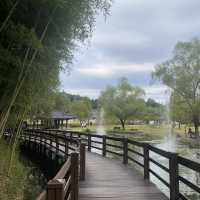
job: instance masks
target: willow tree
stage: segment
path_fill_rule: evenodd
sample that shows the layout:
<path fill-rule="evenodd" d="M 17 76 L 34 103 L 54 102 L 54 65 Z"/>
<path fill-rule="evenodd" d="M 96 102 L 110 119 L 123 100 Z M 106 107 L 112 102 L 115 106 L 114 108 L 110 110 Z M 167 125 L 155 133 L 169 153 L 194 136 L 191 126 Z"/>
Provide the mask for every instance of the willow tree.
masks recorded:
<path fill-rule="evenodd" d="M 86 41 L 91 35 L 95 21 L 95 17 L 98 12 L 103 12 L 107 14 L 111 4 L 111 0 L 44 0 L 20 0 L 12 1 L 2 0 L 0 3 L 0 130 L 2 132 L 10 120 L 14 121 L 12 116 L 17 115 L 16 126 L 20 125 L 21 118 L 27 114 L 34 106 L 40 102 L 45 102 L 41 100 L 49 95 L 57 89 L 59 84 L 59 71 L 68 69 L 73 60 L 73 54 L 77 47 L 77 44 Z"/>
<path fill-rule="evenodd" d="M 80 123 L 81 127 L 83 127 L 87 125 L 91 114 L 92 108 L 91 104 L 88 98 L 85 98 L 85 99 L 74 101 L 71 106 L 70 113 L 74 114 L 76 116 Z"/>
<path fill-rule="evenodd" d="M 145 105 L 144 98 L 143 100 L 144 95 L 144 91 L 141 88 L 137 87 L 131 85 L 126 78 L 121 78 L 117 86 L 116 87 L 112 86 L 107 86 L 107 88 L 103 91 L 102 91 L 99 99 L 100 105 L 104 110 L 106 115 L 113 118 L 117 119 L 120 123 L 123 129 L 125 129 L 125 127 L 127 120 L 139 119 L 142 116 L 140 116 L 143 112 Z"/>
<path fill-rule="evenodd" d="M 181 124 L 185 124 L 186 125 L 191 124 L 192 120 L 192 115 L 191 111 L 185 101 L 184 102 L 182 98 L 180 98 L 180 95 L 178 95 L 174 92 L 172 92 L 170 99 L 170 105 L 169 103 L 170 109 L 170 117 L 174 124 L 174 126 L 176 121 L 178 123 L 178 127 L 181 128 Z"/>
<path fill-rule="evenodd" d="M 189 42 L 179 42 L 176 46 L 173 53 L 173 57 L 165 62 L 157 66 L 155 71 L 153 75 L 157 78 L 162 81 L 162 83 L 170 87 L 175 95 L 178 96 L 179 102 L 187 106 L 185 109 L 189 111 L 187 115 L 191 115 L 191 120 L 194 124 L 196 136 L 200 133 L 198 129 L 200 121 L 200 40 L 195 39 Z"/>

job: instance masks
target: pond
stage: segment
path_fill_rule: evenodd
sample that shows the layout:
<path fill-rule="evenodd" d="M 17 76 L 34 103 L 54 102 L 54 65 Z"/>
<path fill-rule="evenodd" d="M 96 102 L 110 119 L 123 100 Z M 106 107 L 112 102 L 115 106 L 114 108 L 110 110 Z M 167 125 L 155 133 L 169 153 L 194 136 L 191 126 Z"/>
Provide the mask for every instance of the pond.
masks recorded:
<path fill-rule="evenodd" d="M 125 135 L 130 139 L 139 141 L 146 142 L 158 148 L 162 149 L 166 151 L 175 152 L 184 157 L 200 163 L 200 140 L 198 140 L 187 138 L 183 138 L 185 137 L 178 138 L 174 135 L 169 133 L 167 133 L 158 138 L 157 140 L 154 136 L 152 139 L 149 135 L 146 138 L 145 136 L 141 137 L 136 137 L 128 135 Z M 200 185 L 200 174 L 194 171 L 184 167 L 180 166 L 179 167 L 179 171 L 181 175 L 182 176 L 196 185 Z M 181 183 L 180 186 L 180 192 L 186 196 L 191 200 L 199 200 L 200 198 L 200 194 L 196 193 L 196 192 L 185 185 Z M 152 182 L 156 184 L 158 188 L 164 192 L 168 197 L 169 195 L 169 189 L 153 175 L 149 175 Z M 151 162 L 150 167 L 150 168 L 163 178 L 168 182 L 169 182 L 169 175 L 163 170 L 152 163 Z M 162 157 L 155 153 L 150 153 L 150 157 L 167 167 L 169 166 L 169 164 L 168 160 Z M 140 156 L 135 156 L 136 160 L 140 160 Z M 141 168 L 134 165 L 137 169 L 141 171 Z M 136 149 L 139 151 L 142 149 Z"/>
<path fill-rule="evenodd" d="M 24 186 L 23 190 L 24 195 L 22 200 L 35 200 L 36 198 L 45 187 L 48 181 L 46 177 L 46 174 L 41 170 L 38 161 L 37 163 L 32 160 L 25 152 L 21 151 L 20 153 L 19 160 L 22 164 L 25 169 L 26 173 L 25 185 Z"/>
<path fill-rule="evenodd" d="M 200 145 L 200 141 L 193 139 L 185 138 L 177 138 L 173 135 L 169 135 L 164 137 L 160 140 L 147 140 L 144 142 L 147 142 L 151 144 L 156 147 L 157 147 L 166 151 L 175 152 L 184 157 L 200 163 L 200 153 L 199 149 Z M 182 176 L 196 185 L 200 185 L 200 174 L 194 171 L 189 169 L 182 166 L 179 166 L 179 171 L 181 175 Z M 191 189 L 185 185 L 181 183 L 180 186 L 180 192 L 186 195 L 189 199 L 194 200 L 198 200 L 200 199 L 200 195 L 195 192 Z M 169 195 L 169 193 L 168 188 L 152 175 L 150 178 L 162 191 L 168 195 Z M 151 168 L 167 180 L 169 179 L 168 174 L 167 174 L 160 168 L 152 164 L 151 163 Z M 156 154 L 151 154 L 150 156 L 161 163 L 166 166 L 168 166 L 168 161 L 165 159 Z"/>

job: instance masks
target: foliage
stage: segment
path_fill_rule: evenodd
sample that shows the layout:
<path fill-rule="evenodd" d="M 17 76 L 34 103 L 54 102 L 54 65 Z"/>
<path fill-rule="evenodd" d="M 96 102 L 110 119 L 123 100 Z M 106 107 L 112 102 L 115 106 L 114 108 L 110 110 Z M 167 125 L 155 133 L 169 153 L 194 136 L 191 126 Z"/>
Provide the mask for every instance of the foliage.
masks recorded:
<path fill-rule="evenodd" d="M 55 101 L 54 110 L 59 111 L 63 111 L 65 113 L 69 112 L 70 100 L 68 96 L 65 92 L 60 92 L 56 93 L 55 97 Z"/>
<path fill-rule="evenodd" d="M 86 126 L 90 116 L 92 108 L 91 105 L 90 101 L 86 98 L 84 100 L 74 101 L 72 104 L 71 109 L 71 113 L 73 114 L 79 119 L 81 127 L 82 127 Z"/>
<path fill-rule="evenodd" d="M 174 92 L 171 94 L 170 103 L 170 116 L 173 122 L 179 122 L 179 128 L 181 124 L 187 124 L 191 122 L 192 116 L 191 110 L 189 108 L 185 102 L 185 101 L 182 100 L 179 95 L 176 94 L 176 92 Z"/>
<path fill-rule="evenodd" d="M 145 92 L 141 89 L 137 87 L 135 87 L 131 85 L 130 84 L 126 78 L 121 78 L 117 86 L 116 87 L 110 86 L 109 86 L 103 91 L 102 92 L 99 100 L 100 102 L 100 106 L 104 109 L 106 114 L 119 120 L 123 129 L 125 129 L 125 125 L 128 119 L 138 119 L 138 118 L 141 114 L 143 110 L 145 105 L 143 97 Z"/>
<path fill-rule="evenodd" d="M 73 111 L 72 106 L 73 108 L 75 107 L 74 102 L 83 102 L 87 101 L 90 105 L 90 110 L 96 108 L 97 100 L 92 100 L 88 98 L 83 96 L 70 94 L 63 91 L 62 92 L 56 91 L 48 95 L 47 95 L 45 99 L 42 98 L 36 105 L 36 102 L 29 113 L 29 117 L 30 119 L 36 117 L 45 117 L 49 116 L 51 112 L 56 111 L 62 112 L 68 114 L 66 113 L 71 114 L 75 112 L 77 111 Z"/>
<path fill-rule="evenodd" d="M 3 130 L 6 124 L 16 118 L 21 118 L 24 112 L 29 114 L 35 111 L 44 106 L 44 110 L 48 110 L 52 103 L 47 97 L 57 90 L 59 83 L 59 72 L 65 69 L 69 69 L 69 65 L 72 63 L 74 50 L 76 50 L 77 44 L 83 42 L 90 37 L 94 26 L 96 14 L 102 11 L 107 14 L 111 4 L 110 0 L 47 0 L 16 0 L 15 3 L 5 0 L 0 1 L 0 130 Z M 12 115 L 17 115 L 13 119 Z M 10 123 L 15 127 L 15 124 Z"/>
<path fill-rule="evenodd" d="M 162 120 L 164 111 L 165 111 L 165 109 L 163 105 L 158 103 L 154 100 L 150 98 L 146 101 L 146 104 L 144 112 L 142 116 L 142 120 L 145 120 L 147 123 L 148 125 L 149 121 L 156 121 L 158 123 Z"/>
<path fill-rule="evenodd" d="M 13 157 L 13 161 L 12 163 L 10 175 L 8 176 L 7 172 L 7 168 L 9 165 L 10 161 L 10 157 L 11 151 L 12 151 L 4 141 L 0 140 L 0 164 L 1 162 L 0 169 L 0 199 L 5 200 L 3 199 L 10 200 L 22 200 L 20 199 L 28 200 L 35 199 L 35 196 L 42 190 L 41 186 L 38 181 L 40 180 L 33 176 L 31 172 L 33 168 L 27 165 L 19 158 L 19 153 L 17 149 Z"/>
<path fill-rule="evenodd" d="M 173 53 L 173 57 L 169 60 L 157 66 L 153 76 L 160 80 L 166 85 L 171 88 L 176 95 L 187 107 L 191 114 L 192 120 L 194 124 L 195 128 L 195 133 L 198 134 L 199 121 L 200 113 L 200 59 L 200 40 L 196 39 L 189 42 L 179 42 L 176 46 Z"/>

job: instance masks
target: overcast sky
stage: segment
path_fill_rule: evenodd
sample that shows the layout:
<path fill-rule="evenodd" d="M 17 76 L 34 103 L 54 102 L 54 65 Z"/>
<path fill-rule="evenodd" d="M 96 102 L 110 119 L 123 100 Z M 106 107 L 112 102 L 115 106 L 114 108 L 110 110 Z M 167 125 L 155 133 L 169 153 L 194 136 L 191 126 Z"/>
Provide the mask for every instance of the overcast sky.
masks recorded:
<path fill-rule="evenodd" d="M 151 74 L 154 69 L 155 65 L 167 60 L 172 55 L 172 51 L 175 45 L 179 41 L 187 41 L 200 36 L 200 0 L 169 0 L 165 1 L 161 0 L 115 0 L 110 12 L 110 15 L 105 22 L 103 15 L 97 16 L 96 26 L 89 46 L 82 48 L 76 53 L 74 63 L 69 76 L 67 73 L 61 73 L 61 89 L 69 93 L 84 95 L 88 96 L 92 98 L 97 98 L 101 90 L 109 84 L 115 85 L 121 76 L 127 77 L 132 85 L 141 86 L 146 92 L 146 98 L 150 97 L 160 102 L 164 102 L 166 97 L 165 87 L 157 83 L 152 84 L 151 78 Z"/>

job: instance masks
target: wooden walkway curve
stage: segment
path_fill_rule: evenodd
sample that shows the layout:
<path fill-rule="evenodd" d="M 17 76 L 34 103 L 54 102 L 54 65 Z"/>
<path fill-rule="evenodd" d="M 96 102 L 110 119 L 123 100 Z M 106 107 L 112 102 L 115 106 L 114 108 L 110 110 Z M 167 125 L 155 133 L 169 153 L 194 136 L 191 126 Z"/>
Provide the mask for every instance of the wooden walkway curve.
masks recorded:
<path fill-rule="evenodd" d="M 119 161 L 113 159 L 105 158 L 95 153 L 89 153 L 89 151 L 86 155 L 86 179 L 84 182 L 80 182 L 79 197 L 80 200 L 167 200 L 168 198 L 158 190 L 154 184 L 149 182 L 148 180 L 144 180 L 143 176 L 138 173 L 134 168 L 128 165 L 124 165 Z"/>
<path fill-rule="evenodd" d="M 125 138 L 97 135 L 89 133 L 84 133 L 68 131 L 50 130 L 25 130 L 21 136 L 23 143 L 40 155 L 45 155 L 56 163 L 58 164 L 60 159 L 64 163 L 54 178 L 49 181 L 45 190 L 38 196 L 37 200 L 115 200 L 178 200 L 176 199 L 188 200 L 187 195 L 180 190 L 180 185 L 185 184 L 200 195 L 200 189 L 199 185 L 184 178 L 178 170 L 180 166 L 190 169 L 197 173 L 200 173 L 200 164 L 180 156 L 176 153 L 168 152 L 145 143 L 135 141 Z M 168 188 L 169 194 L 169 198 L 162 193 L 154 184 L 150 182 L 150 174 L 157 178 L 163 184 Z M 160 173 L 152 168 L 150 163 L 155 165 L 166 172 L 169 176 L 167 179 L 158 174 Z M 152 157 L 152 153 L 156 154 L 162 158 L 168 160 L 168 165 L 165 165 Z M 144 173 L 139 173 L 133 166 L 134 165 L 140 166 Z M 114 157 L 119 159 L 114 159 Z M 59 192 L 57 191 L 59 187 Z"/>

